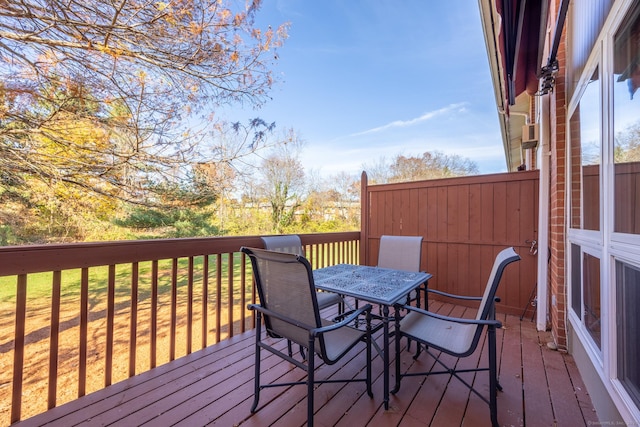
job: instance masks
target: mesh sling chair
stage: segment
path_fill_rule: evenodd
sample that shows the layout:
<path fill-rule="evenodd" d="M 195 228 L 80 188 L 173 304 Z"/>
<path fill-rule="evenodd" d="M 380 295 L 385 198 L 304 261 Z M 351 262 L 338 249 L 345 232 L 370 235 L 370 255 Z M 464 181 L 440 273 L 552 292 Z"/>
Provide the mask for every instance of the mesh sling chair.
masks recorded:
<path fill-rule="evenodd" d="M 511 246 L 501 251 L 496 258 L 484 292 L 483 297 L 470 297 L 453 295 L 429 289 L 426 291 L 457 299 L 481 301 L 475 319 L 448 317 L 407 305 L 396 307 L 395 324 L 395 340 L 396 357 L 395 361 L 396 383 L 393 394 L 399 390 L 402 377 L 420 375 L 449 374 L 455 376 L 473 392 L 489 405 L 492 425 L 497 427 L 497 390 L 501 389 L 497 377 L 496 330 L 502 326 L 500 321 L 495 320 L 496 291 L 506 265 L 521 259 Z M 439 371 L 400 373 L 400 345 L 399 340 L 402 336 L 427 346 L 426 350 L 445 370 Z M 470 356 L 476 349 L 486 326 L 487 326 L 489 366 L 472 369 L 457 370 L 448 367 L 429 349 L 435 349 L 459 358 Z M 479 393 L 466 381 L 457 374 L 461 372 L 489 371 L 489 399 Z M 396 308 L 404 308 L 409 313 L 402 318 Z"/>
<path fill-rule="evenodd" d="M 277 236 L 271 236 L 261 237 L 265 247 L 268 250 L 295 254 L 296 255 L 305 256 L 301 241 L 299 235 L 281 235 Z M 330 292 L 322 292 L 318 291 L 317 298 L 320 311 L 321 310 L 336 304 L 342 304 L 343 301 L 340 295 Z"/>
<path fill-rule="evenodd" d="M 415 272 L 419 272 L 420 268 L 423 236 L 408 236 L 382 235 L 380 238 L 377 266 L 381 268 L 387 268 Z M 425 296 L 425 306 L 428 307 L 426 298 L 427 294 L 426 292 L 427 282 L 418 287 L 407 296 L 407 304 L 414 300 L 416 301 L 416 306 L 420 308 L 420 301 L 421 291 Z M 411 345 L 411 340 L 408 340 L 408 350 Z"/>
<path fill-rule="evenodd" d="M 380 241 L 377 266 L 381 268 L 387 268 L 415 272 L 420 272 L 421 253 L 423 236 L 402 236 L 382 235 Z M 426 292 L 426 282 L 409 295 L 409 301 L 416 299 L 418 308 L 420 305 L 420 291 Z"/>
<path fill-rule="evenodd" d="M 256 311 L 256 327 L 254 400 L 251 410 L 253 414 L 257 409 L 262 388 L 303 384 L 307 384 L 307 424 L 313 426 L 314 402 L 314 388 L 316 384 L 332 382 L 365 382 L 368 395 L 372 398 L 371 379 L 371 328 L 370 317 L 371 305 L 368 304 L 350 314 L 342 321 L 335 323 L 321 318 L 310 264 L 305 258 L 298 255 L 244 247 L 240 250 L 250 257 L 254 277 L 261 304 L 250 304 L 248 308 Z M 366 345 L 366 375 L 364 379 L 356 378 L 324 380 L 316 380 L 314 376 L 315 364 L 315 354 L 327 364 L 334 364 L 360 342 Z M 307 381 L 260 384 L 260 365 L 262 348 L 307 371 Z M 267 336 L 271 338 L 282 338 L 294 342 L 307 349 L 308 353 L 305 364 L 280 351 L 268 340 L 262 340 L 262 321 L 263 317 Z M 348 325 L 362 315 L 366 316 L 365 329 L 357 329 Z"/>
<path fill-rule="evenodd" d="M 275 251 L 298 255 L 304 257 L 305 255 L 301 240 L 298 235 L 292 234 L 290 235 L 282 235 L 268 236 L 260 237 L 266 250 Z M 330 307 L 337 304 L 339 314 L 344 312 L 344 301 L 342 297 L 335 293 L 318 291 L 316 296 L 320 310 Z M 288 341 L 288 353 L 291 357 L 293 353 L 291 341 Z M 300 346 L 300 355 L 305 358 L 304 350 Z"/>

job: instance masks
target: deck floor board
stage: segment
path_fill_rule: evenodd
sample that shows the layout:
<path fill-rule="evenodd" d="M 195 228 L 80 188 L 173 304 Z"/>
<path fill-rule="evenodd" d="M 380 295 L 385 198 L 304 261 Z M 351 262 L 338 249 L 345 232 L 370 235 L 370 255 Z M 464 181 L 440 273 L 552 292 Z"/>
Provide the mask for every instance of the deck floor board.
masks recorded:
<path fill-rule="evenodd" d="M 252 415 L 255 334 L 252 330 L 221 342 L 20 422 L 19 426 L 130 425 L 196 426 L 204 425 L 241 426 L 304 425 L 306 421 L 306 386 L 263 389 L 258 411 Z M 498 315 L 505 327 L 497 333 L 500 382 L 504 390 L 498 394 L 499 419 L 502 425 L 528 426 L 581 425 L 597 422 L 597 416 L 571 355 L 548 349 L 549 333 L 536 331 L 534 323 L 512 316 Z M 330 383 L 317 385 L 314 403 L 316 424 L 326 426 L 430 426 L 459 425 L 472 426 L 489 424 L 489 407 L 457 380 L 446 375 L 404 377 L 399 393 L 390 396 L 390 408 L 385 411 L 382 399 L 382 360 L 375 352 L 372 364 L 374 398 L 369 398 L 364 383 Z M 364 378 L 363 350 L 354 350 L 340 363 L 333 365 L 320 364 L 316 370 L 316 378 Z M 305 380 L 304 372 L 268 352 L 263 352 L 262 362 L 263 382 Z M 415 372 L 430 370 L 435 360 L 425 352 L 414 361 L 415 342 L 407 352 L 407 343 L 402 341 L 401 370 Z M 468 309 L 434 301 L 430 307 L 444 314 L 468 315 Z M 486 351 L 479 351 L 470 357 L 457 361 L 458 365 L 470 368 L 486 362 Z M 482 391 L 488 390 L 488 377 L 485 373 L 463 375 Z M 393 351 L 390 358 L 390 387 L 395 385 Z M 378 332 L 375 339 L 380 343 L 382 334 Z M 454 358 L 446 357 L 448 362 L 457 363 Z M 284 350 L 285 342 L 277 343 Z"/>

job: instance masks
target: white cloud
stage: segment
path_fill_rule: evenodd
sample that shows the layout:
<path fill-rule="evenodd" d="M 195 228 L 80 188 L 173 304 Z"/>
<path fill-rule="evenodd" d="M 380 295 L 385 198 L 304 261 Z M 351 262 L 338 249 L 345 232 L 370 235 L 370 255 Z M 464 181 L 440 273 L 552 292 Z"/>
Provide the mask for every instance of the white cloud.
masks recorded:
<path fill-rule="evenodd" d="M 385 125 L 349 135 L 352 136 L 359 136 L 383 131 L 394 128 L 401 128 L 415 125 L 420 123 L 451 112 L 464 112 L 465 108 L 464 107 L 466 103 L 456 103 L 439 109 L 434 111 L 428 112 L 423 114 L 419 117 L 407 120 L 400 120 L 394 121 Z"/>

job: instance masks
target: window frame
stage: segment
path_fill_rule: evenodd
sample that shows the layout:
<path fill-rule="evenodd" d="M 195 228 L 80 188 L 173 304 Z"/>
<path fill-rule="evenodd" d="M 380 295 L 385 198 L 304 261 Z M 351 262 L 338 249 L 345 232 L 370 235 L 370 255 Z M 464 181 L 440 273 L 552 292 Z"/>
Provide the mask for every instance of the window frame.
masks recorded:
<path fill-rule="evenodd" d="M 574 336 L 581 344 L 620 413 L 626 421 L 637 423 L 640 418 L 640 408 L 630 396 L 624 384 L 617 378 L 619 356 L 617 323 L 618 309 L 617 296 L 618 290 L 616 267 L 618 261 L 640 269 L 640 234 L 614 232 L 614 186 L 615 182 L 614 145 L 615 130 L 614 125 L 614 43 L 615 37 L 626 17 L 631 14 L 638 0 L 622 0 L 614 2 L 600 34 L 594 43 L 588 59 L 583 69 L 570 70 L 571 62 L 567 63 L 569 77 L 574 70 L 579 78 L 567 105 L 566 128 L 567 132 L 566 147 L 567 152 L 565 161 L 566 175 L 565 207 L 566 211 L 565 264 L 566 305 L 567 321 L 574 332 Z M 571 228 L 571 157 L 570 120 L 584 92 L 588 79 L 599 65 L 601 106 L 600 116 L 601 136 L 600 196 L 600 231 Z M 579 268 L 581 292 L 580 303 L 584 305 L 583 251 L 600 259 L 601 320 L 601 350 L 596 346 L 582 321 L 582 313 L 579 317 L 573 309 L 573 277 L 576 273 L 573 263 L 573 244 L 578 248 L 580 264 Z M 640 89 L 634 97 L 640 102 Z"/>

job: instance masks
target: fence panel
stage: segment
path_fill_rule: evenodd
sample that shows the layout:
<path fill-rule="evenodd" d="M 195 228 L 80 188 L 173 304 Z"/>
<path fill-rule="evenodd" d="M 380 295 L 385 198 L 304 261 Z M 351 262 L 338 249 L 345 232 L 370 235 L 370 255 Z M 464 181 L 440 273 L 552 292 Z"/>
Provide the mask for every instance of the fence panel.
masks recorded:
<path fill-rule="evenodd" d="M 499 289 L 500 302 L 498 310 L 511 314 L 520 314 L 527 305 L 533 288 L 536 284 L 537 257 L 529 254 L 530 242 L 537 239 L 539 171 L 522 171 L 524 172 L 473 176 L 414 182 L 377 185 L 367 185 L 366 174 L 363 174 L 362 193 L 362 240 L 361 257 L 366 265 L 376 265 L 380 236 L 387 234 L 396 235 L 423 235 L 422 269 L 434 275 L 429 282 L 430 287 L 448 292 L 470 295 L 481 295 L 496 255 L 504 247 L 513 246 L 522 257 L 522 261 L 511 267 Z"/>

